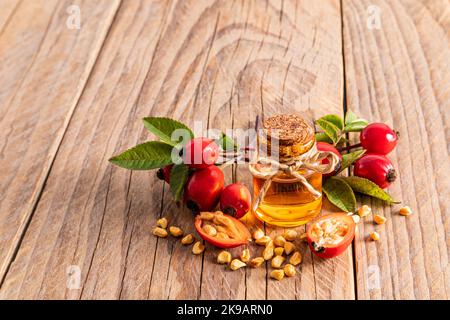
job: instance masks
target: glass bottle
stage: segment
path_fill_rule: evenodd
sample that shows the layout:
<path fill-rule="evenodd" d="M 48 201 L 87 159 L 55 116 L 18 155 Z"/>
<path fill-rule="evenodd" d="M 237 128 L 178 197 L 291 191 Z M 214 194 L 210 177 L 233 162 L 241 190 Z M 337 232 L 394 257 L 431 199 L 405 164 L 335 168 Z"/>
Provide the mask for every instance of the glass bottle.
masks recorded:
<path fill-rule="evenodd" d="M 317 152 L 314 129 L 302 118 L 296 115 L 277 115 L 266 119 L 263 123 L 263 128 L 258 132 L 256 160 L 251 162 L 249 167 L 253 177 L 254 202 L 253 207 L 253 213 L 261 220 L 269 224 L 284 227 L 293 227 L 305 224 L 317 216 L 320 212 L 322 204 L 322 174 L 332 171 L 336 165 L 338 160 L 334 154 L 327 152 Z M 328 165 L 322 165 L 321 162 L 324 158 L 328 158 Z"/>

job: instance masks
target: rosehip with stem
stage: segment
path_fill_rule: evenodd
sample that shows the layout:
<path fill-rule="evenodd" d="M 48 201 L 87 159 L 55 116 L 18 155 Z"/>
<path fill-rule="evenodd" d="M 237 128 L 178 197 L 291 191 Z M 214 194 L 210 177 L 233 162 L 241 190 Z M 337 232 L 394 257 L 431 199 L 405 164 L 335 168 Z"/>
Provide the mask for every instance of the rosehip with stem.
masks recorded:
<path fill-rule="evenodd" d="M 250 192 L 247 187 L 239 183 L 235 183 L 229 185 L 223 189 L 220 199 L 220 207 L 223 212 L 234 217 L 238 219 L 245 215 L 250 209 L 251 205 L 251 196 Z"/>
<path fill-rule="evenodd" d="M 205 211 L 212 211 L 217 205 L 224 186 L 224 174 L 216 165 L 212 165 L 207 168 L 195 171 L 189 178 L 185 186 L 184 200 L 188 208 L 194 212 Z"/>
<path fill-rule="evenodd" d="M 191 167 L 191 168 L 202 169 L 214 164 L 219 156 L 219 148 L 217 144 L 211 139 L 201 137 L 199 138 L 195 138 L 190 140 L 182 150 L 182 154 L 183 162 Z"/>
<path fill-rule="evenodd" d="M 361 146 L 366 149 L 368 153 L 373 153 L 377 154 L 386 155 L 394 149 L 397 143 L 398 138 L 398 134 L 392 130 L 389 126 L 383 123 L 372 123 L 363 129 L 360 134 L 360 138 Z"/>
<path fill-rule="evenodd" d="M 377 184 L 380 188 L 384 189 L 388 187 L 396 178 L 396 172 L 390 160 L 386 157 L 382 155 L 370 154 L 365 155 L 356 161 L 354 167 L 354 175 L 357 176 L 368 179 Z"/>

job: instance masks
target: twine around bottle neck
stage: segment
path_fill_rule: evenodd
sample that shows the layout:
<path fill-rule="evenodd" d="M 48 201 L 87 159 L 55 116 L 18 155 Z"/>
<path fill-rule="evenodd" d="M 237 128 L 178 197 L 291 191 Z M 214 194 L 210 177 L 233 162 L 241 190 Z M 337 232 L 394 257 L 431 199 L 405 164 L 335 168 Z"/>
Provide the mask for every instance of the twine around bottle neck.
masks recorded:
<path fill-rule="evenodd" d="M 256 159 L 248 166 L 253 176 L 265 180 L 265 181 L 256 198 L 253 204 L 253 211 L 256 211 L 260 203 L 263 199 L 273 180 L 279 176 L 285 174 L 294 178 L 293 183 L 298 182 L 302 183 L 309 192 L 313 195 L 314 199 L 318 199 L 322 196 L 321 192 L 315 189 L 299 171 L 304 169 L 323 174 L 332 172 L 340 161 L 337 155 L 331 152 L 327 152 L 317 151 L 316 143 L 309 151 L 296 157 L 281 157 L 278 161 L 269 157 L 262 157 L 256 154 Z M 270 165 L 270 171 L 260 170 L 258 169 L 258 165 Z M 328 164 L 322 164 L 322 160 L 328 159 Z M 265 166 L 266 170 L 269 167 Z"/>

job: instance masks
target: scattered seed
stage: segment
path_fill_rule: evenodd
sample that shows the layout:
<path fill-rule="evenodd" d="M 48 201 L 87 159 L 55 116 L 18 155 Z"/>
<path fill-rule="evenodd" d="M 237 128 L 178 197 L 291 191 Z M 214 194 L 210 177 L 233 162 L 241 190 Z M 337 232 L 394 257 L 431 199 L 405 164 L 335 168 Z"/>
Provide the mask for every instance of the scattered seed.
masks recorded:
<path fill-rule="evenodd" d="M 183 230 L 181 228 L 174 226 L 170 226 L 169 228 L 169 232 L 170 232 L 172 236 L 177 237 L 181 237 L 183 234 Z"/>
<path fill-rule="evenodd" d="M 359 223 L 361 218 L 360 217 L 359 215 L 353 215 L 351 216 L 353 220 L 355 223 L 356 224 L 358 224 Z"/>
<path fill-rule="evenodd" d="M 276 256 L 271 260 L 271 264 L 272 268 L 276 268 L 277 269 L 281 268 L 282 265 L 285 260 L 285 257 L 281 256 Z"/>
<path fill-rule="evenodd" d="M 157 236 L 158 237 L 164 238 L 168 236 L 168 234 L 166 230 L 160 227 L 157 227 L 153 229 L 153 235 Z"/>
<path fill-rule="evenodd" d="M 202 253 L 205 249 L 205 246 L 199 241 L 197 241 L 194 245 L 192 249 L 192 253 L 196 255 L 198 255 Z"/>
<path fill-rule="evenodd" d="M 302 256 L 300 252 L 298 251 L 297 251 L 293 253 L 288 262 L 294 266 L 295 266 L 299 265 L 302 261 Z"/>
<path fill-rule="evenodd" d="M 233 259 L 235 260 L 232 260 L 230 265 L 230 269 L 234 271 L 246 266 L 246 263 L 245 263 L 238 259 Z"/>
<path fill-rule="evenodd" d="M 252 259 L 249 264 L 251 267 L 256 268 L 260 266 L 264 263 L 265 259 L 262 257 L 258 257 L 253 259 Z"/>
<path fill-rule="evenodd" d="M 298 234 L 294 229 L 289 229 L 285 231 L 282 236 L 283 236 L 285 240 L 289 241 L 293 241 L 297 238 Z"/>
<path fill-rule="evenodd" d="M 247 262 L 250 260 L 250 253 L 249 249 L 244 249 L 241 254 L 240 256 L 241 260 L 242 261 L 246 263 Z"/>
<path fill-rule="evenodd" d="M 255 241 L 256 244 L 264 246 L 271 241 L 271 238 L 268 236 L 264 236 L 260 238 Z"/>
<path fill-rule="evenodd" d="M 263 251 L 263 258 L 266 260 L 271 260 L 274 255 L 274 245 L 272 239 L 266 246 L 264 250 Z"/>
<path fill-rule="evenodd" d="M 288 277 L 290 277 L 295 276 L 296 272 L 295 267 L 291 264 L 286 264 L 283 270 L 284 270 L 285 275 Z"/>
<path fill-rule="evenodd" d="M 260 239 L 265 236 L 264 232 L 260 229 L 259 228 L 253 232 L 253 239 L 256 240 Z"/>
<path fill-rule="evenodd" d="M 231 262 L 232 258 L 231 253 L 228 253 L 230 252 L 224 250 L 220 252 L 217 258 L 217 263 L 222 264 L 229 264 Z"/>
<path fill-rule="evenodd" d="M 185 236 L 181 239 L 181 243 L 184 245 L 189 245 L 193 243 L 195 239 L 193 235 L 191 234 L 189 234 Z"/>
<path fill-rule="evenodd" d="M 302 233 L 304 234 L 301 234 L 299 238 L 302 242 L 306 242 L 307 240 L 307 233 Z"/>
<path fill-rule="evenodd" d="M 214 214 L 210 212 L 201 212 L 200 214 L 200 218 L 203 220 L 208 221 L 213 220 L 214 216 Z"/>
<path fill-rule="evenodd" d="M 379 225 L 384 224 L 387 220 L 387 218 L 383 216 L 376 214 L 373 219 L 375 223 Z"/>
<path fill-rule="evenodd" d="M 282 256 L 284 252 L 284 248 L 280 247 L 276 247 L 274 250 L 274 254 L 277 256 Z"/>
<path fill-rule="evenodd" d="M 380 237 L 378 232 L 374 231 L 370 233 L 370 238 L 374 241 L 378 241 Z"/>
<path fill-rule="evenodd" d="M 221 239 L 223 240 L 230 239 L 230 238 L 226 233 L 222 232 L 218 232 L 216 236 L 217 239 Z"/>
<path fill-rule="evenodd" d="M 168 224 L 168 220 L 164 217 L 159 219 L 158 219 L 156 223 L 157 227 L 159 227 L 165 229 L 166 229 Z"/>
<path fill-rule="evenodd" d="M 370 207 L 366 205 L 364 205 L 358 209 L 358 215 L 362 218 L 366 216 L 372 212 L 370 211 L 372 211 Z"/>
<path fill-rule="evenodd" d="M 275 245 L 280 247 L 284 247 L 284 245 L 286 241 L 286 239 L 282 236 L 280 235 L 275 237 L 274 242 Z"/>
<path fill-rule="evenodd" d="M 286 255 L 290 255 L 293 251 L 295 251 L 296 248 L 294 244 L 291 242 L 286 241 L 284 245 L 284 250 L 286 254 Z"/>
<path fill-rule="evenodd" d="M 406 207 L 402 207 L 399 211 L 399 214 L 403 216 L 408 216 L 412 214 L 412 211 L 410 207 L 408 206 L 404 206 Z"/>
<path fill-rule="evenodd" d="M 278 270 L 274 270 L 270 273 L 270 277 L 279 281 L 281 281 L 284 277 L 284 271 L 281 269 L 276 269 Z"/>

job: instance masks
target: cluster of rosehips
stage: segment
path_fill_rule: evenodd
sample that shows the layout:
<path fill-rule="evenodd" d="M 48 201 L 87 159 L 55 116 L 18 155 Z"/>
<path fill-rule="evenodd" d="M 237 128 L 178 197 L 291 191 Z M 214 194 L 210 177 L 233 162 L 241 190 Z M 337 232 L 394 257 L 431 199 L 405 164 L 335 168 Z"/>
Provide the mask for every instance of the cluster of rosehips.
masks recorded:
<path fill-rule="evenodd" d="M 180 153 L 184 164 L 188 165 L 190 169 L 189 177 L 185 185 L 183 200 L 187 207 L 194 212 L 213 211 L 220 202 L 220 209 L 225 213 L 238 218 L 242 217 L 250 210 L 251 200 L 251 194 L 247 187 L 239 183 L 230 184 L 224 188 L 224 175 L 221 169 L 215 165 L 220 153 L 219 148 L 215 141 L 211 139 L 201 137 L 199 138 L 194 138 L 187 143 Z M 170 183 L 170 174 L 173 164 L 157 170 L 157 177 Z"/>
<path fill-rule="evenodd" d="M 391 162 L 386 156 L 389 153 L 395 148 L 398 140 L 398 134 L 387 125 L 382 123 L 371 123 L 360 132 L 360 144 L 356 145 L 361 147 L 366 150 L 366 153 L 354 163 L 354 175 L 357 176 L 368 179 L 375 183 L 381 188 L 386 189 L 396 178 L 396 172 Z M 330 151 L 338 155 L 338 156 L 342 161 L 342 157 L 338 150 L 333 146 L 324 142 L 318 142 L 317 148 L 321 151 Z M 334 175 L 332 173 L 328 175 Z"/>

